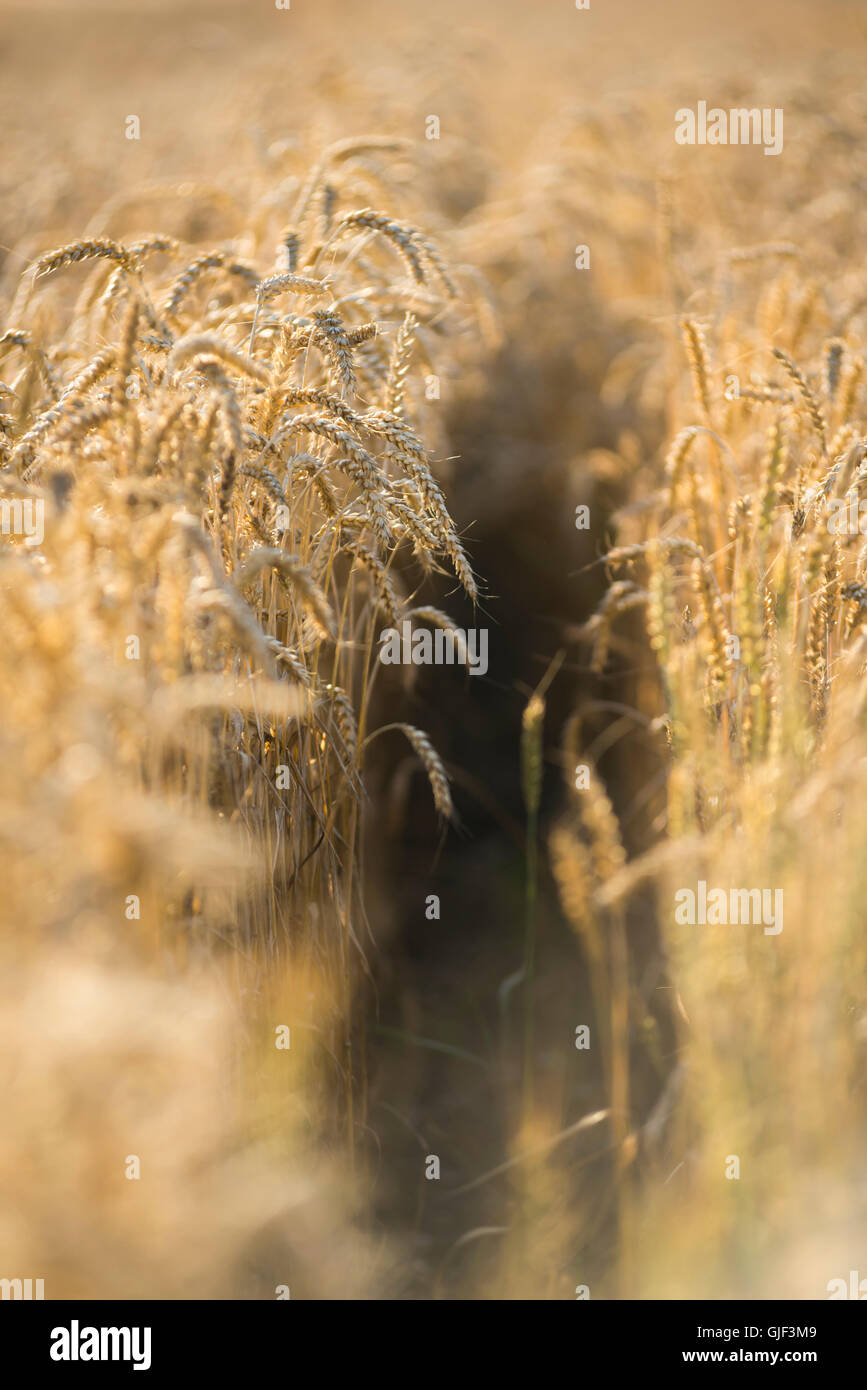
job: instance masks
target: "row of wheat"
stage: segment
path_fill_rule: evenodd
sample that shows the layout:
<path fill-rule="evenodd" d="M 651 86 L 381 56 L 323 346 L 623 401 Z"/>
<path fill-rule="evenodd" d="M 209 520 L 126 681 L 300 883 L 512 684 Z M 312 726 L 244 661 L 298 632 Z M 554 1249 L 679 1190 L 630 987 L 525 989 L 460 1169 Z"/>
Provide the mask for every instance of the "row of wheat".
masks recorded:
<path fill-rule="evenodd" d="M 620 1279 L 642 1296 L 825 1296 L 826 1282 L 855 1259 L 865 1214 L 859 1164 L 863 1161 L 866 944 L 863 928 L 864 824 L 861 808 L 867 762 L 864 698 L 867 545 L 860 521 L 865 483 L 864 362 L 852 304 L 828 302 L 803 284 L 794 247 L 774 243 L 729 255 L 704 318 L 683 317 L 669 438 L 650 467 L 657 482 L 641 508 L 621 515 L 619 542 L 605 554 L 611 586 L 583 633 L 598 671 L 618 658 L 634 671 L 625 681 L 659 772 L 651 808 L 651 848 L 627 860 L 609 797 L 595 768 L 552 841 L 564 903 L 593 965 L 607 1041 L 609 1085 L 619 1153 Z M 679 893 L 703 881 L 711 889 L 773 890 L 782 909 L 774 926 L 689 921 L 675 911 Z M 652 902 L 666 958 L 666 983 L 643 982 L 623 964 L 624 914 Z M 658 1076 L 656 1102 L 630 1100 L 628 1076 L 638 1050 Z M 658 990 L 677 1032 L 674 1052 L 660 1050 Z M 567 762 L 583 761 L 576 745 Z"/>
<path fill-rule="evenodd" d="M 320 1218 L 258 1158 L 224 1173 L 223 1160 L 256 1140 L 280 1151 L 309 1143 L 337 1094 L 351 1148 L 359 1060 L 352 1052 L 352 989 L 366 930 L 359 879 L 366 747 L 378 732 L 406 738 L 428 773 L 438 812 L 452 815 L 448 778 L 425 733 L 406 723 L 373 726 L 379 631 L 400 621 L 451 627 L 444 612 L 413 604 L 413 590 L 433 567 L 448 567 L 474 600 L 477 586 L 414 419 L 425 406 L 423 375 L 442 370 L 440 340 L 465 311 L 465 298 L 427 235 L 371 207 L 403 142 L 369 138 L 333 145 L 308 173 L 251 202 L 246 225 L 228 247 L 188 247 L 170 237 L 109 235 L 104 224 L 124 222 L 124 206 L 110 204 L 83 239 L 38 256 L 22 277 L 0 339 L 0 494 L 4 498 L 2 695 L 3 937 L 9 1027 L 32 1058 L 11 1101 L 5 1158 L 4 1257 L 18 1268 L 37 1260 L 51 1290 L 105 1292 L 110 1244 L 124 1230 L 123 1293 L 238 1292 L 243 1241 L 290 1206 L 292 1242 L 310 1225 L 319 1233 L 295 1268 L 296 1288 L 345 1295 L 356 1286 L 348 1264 L 333 1285 Z M 72 1239 L 85 1183 L 89 1233 L 76 1260 L 61 1239 L 39 1242 L 40 1212 L 51 1208 Z M 33 1045 L 40 1030 L 63 1033 L 76 1084 Z M 47 1196 L 40 1173 L 51 1137 L 72 1159 Z M 264 1275 L 266 1296 L 291 1281 L 290 1261 Z M 130 1150 L 150 1182 L 119 1183 Z M 22 1145 L 31 1158 L 32 1183 L 11 1182 L 22 1170 Z M 308 1084 L 309 1069 L 325 1068 L 325 1090 Z M 77 1106 L 62 1124 L 53 1104 Z M 282 1028 L 292 1052 L 274 1047 Z"/>

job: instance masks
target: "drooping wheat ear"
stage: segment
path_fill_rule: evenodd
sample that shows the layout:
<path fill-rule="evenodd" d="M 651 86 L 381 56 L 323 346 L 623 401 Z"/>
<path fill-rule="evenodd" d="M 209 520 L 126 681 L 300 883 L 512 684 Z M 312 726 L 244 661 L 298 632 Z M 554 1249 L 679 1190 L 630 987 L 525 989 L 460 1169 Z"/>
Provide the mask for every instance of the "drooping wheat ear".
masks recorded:
<path fill-rule="evenodd" d="M 474 604 L 478 602 L 479 592 L 475 577 L 464 550 L 454 530 L 452 530 L 446 540 L 446 551 L 451 561 L 453 569 L 465 592 Z"/>
<path fill-rule="evenodd" d="M 298 683 L 308 690 L 312 688 L 312 678 L 297 651 L 293 648 L 285 645 L 276 638 L 268 634 L 263 634 L 263 641 L 271 657 L 280 665 L 284 666 Z"/>
<path fill-rule="evenodd" d="M 453 299 L 457 298 L 459 294 L 458 288 L 451 276 L 444 259 L 433 241 L 424 233 L 418 230 L 413 230 L 412 234 L 414 242 L 421 250 L 423 255 L 437 274 L 448 298 Z"/>
<path fill-rule="evenodd" d="M 66 403 L 62 417 L 58 424 L 56 439 L 69 443 L 74 439 L 110 419 L 116 413 L 116 408 L 113 390 L 108 390 L 103 398 L 95 401 L 79 398 L 70 400 Z"/>
<path fill-rule="evenodd" d="M 30 428 L 18 439 L 10 460 L 12 465 L 26 462 L 34 447 L 50 428 L 62 420 L 67 412 L 73 408 L 73 403 L 78 402 L 90 388 L 103 378 L 115 364 L 116 354 L 114 349 L 107 348 L 100 351 L 77 375 L 63 391 L 57 403 L 38 417 Z"/>
<path fill-rule="evenodd" d="M 24 330 L 9 329 L 0 336 L 0 361 L 7 355 L 4 349 L 17 348 L 32 359 L 40 369 L 53 400 L 58 401 L 60 393 L 54 370 L 47 355 L 33 340 L 32 334 Z"/>
<path fill-rule="evenodd" d="M 368 322 L 357 327 L 347 332 L 347 341 L 350 347 L 356 347 L 369 342 L 378 336 L 378 325 L 374 322 Z"/>
<path fill-rule="evenodd" d="M 166 363 L 165 376 L 169 381 L 185 362 L 199 356 L 218 357 L 221 361 L 264 385 L 270 385 L 270 376 L 266 368 L 259 363 L 235 349 L 223 338 L 214 333 L 193 333 L 178 339 L 173 346 Z"/>
<path fill-rule="evenodd" d="M 128 293 L 130 281 L 123 266 L 117 266 L 110 274 L 101 295 L 98 300 L 98 307 L 101 314 L 101 322 L 107 323 L 115 303 L 124 295 Z"/>
<path fill-rule="evenodd" d="M 333 526 L 333 519 L 338 518 L 341 525 L 349 520 L 348 515 L 341 510 L 336 498 L 325 481 L 323 476 L 331 466 L 328 461 L 310 453 L 296 453 L 289 461 L 293 483 L 297 477 L 308 477 L 319 494 L 323 509 L 329 520 L 314 537 L 311 545 L 315 548 L 324 532 Z M 366 518 L 362 518 L 358 525 L 363 526 L 367 524 Z"/>
<path fill-rule="evenodd" d="M 377 597 L 377 602 L 381 604 L 391 625 L 398 623 L 401 602 L 392 577 L 388 569 L 374 552 L 360 540 L 346 539 L 341 536 L 341 550 L 351 555 L 372 576 Z"/>
<path fill-rule="evenodd" d="M 223 580 L 213 586 L 198 592 L 190 601 L 191 607 L 200 612 L 221 614 L 228 622 L 244 650 L 267 671 L 275 672 L 278 654 L 268 636 L 263 632 L 253 612 L 237 592 Z"/>
<path fill-rule="evenodd" d="M 402 418 L 405 412 L 405 386 L 413 348 L 418 321 L 416 315 L 409 310 L 405 316 L 396 337 L 383 393 L 384 407 L 396 418 Z"/>
<path fill-rule="evenodd" d="M 358 741 L 357 722 L 353 705 L 348 695 L 340 686 L 326 684 L 323 688 L 325 694 L 330 695 L 332 711 L 350 763 L 354 765 L 357 761 Z"/>
<path fill-rule="evenodd" d="M 328 168 L 353 156 L 375 151 L 396 152 L 410 148 L 411 142 L 401 138 L 365 136 L 352 137 L 336 142 L 327 148 L 313 167 L 298 196 L 292 215 L 293 226 L 299 226 L 307 216 L 311 202 Z"/>
<path fill-rule="evenodd" d="M 316 326 L 311 333 L 311 340 L 325 352 L 330 362 L 332 389 L 335 385 L 347 395 L 355 394 L 356 387 L 356 377 L 351 348 L 347 338 L 345 327 L 339 315 L 332 311 L 314 310 L 311 316 Z"/>
<path fill-rule="evenodd" d="M 397 723 L 382 726 L 369 736 L 365 743 L 369 742 L 371 738 L 389 730 L 398 730 L 405 735 L 426 771 L 433 795 L 436 810 L 443 820 L 449 821 L 453 818 L 454 810 L 447 773 L 439 756 L 425 733 L 414 726 L 404 723 Z"/>
<path fill-rule="evenodd" d="M 29 332 L 22 330 L 8 329 L 0 337 L 0 361 L 7 354 L 2 349 L 17 348 L 26 352 L 32 349 L 32 336 Z"/>
<path fill-rule="evenodd" d="M 430 556 L 439 549 L 439 542 L 437 537 L 425 523 L 420 513 L 393 494 L 389 500 L 393 529 L 398 540 L 411 536 L 415 556 L 426 570 L 430 571 Z"/>
<path fill-rule="evenodd" d="M 59 400 L 61 393 L 61 387 L 50 355 L 37 346 L 35 350 L 38 362 L 43 374 L 48 392 L 55 403 Z"/>
<path fill-rule="evenodd" d="M 797 387 L 808 416 L 821 441 L 823 453 L 827 453 L 827 432 L 825 419 L 813 392 L 804 376 L 793 360 L 779 348 L 772 348 L 773 354 L 782 365 Z"/>
<path fill-rule="evenodd" d="M 384 237 L 394 245 L 406 262 L 415 280 L 421 284 L 426 284 L 426 277 L 420 249 L 413 232 L 408 226 L 370 208 L 365 208 L 346 213 L 338 220 L 330 241 L 336 241 L 343 233 L 358 229 L 365 229 L 373 231 Z"/>
<path fill-rule="evenodd" d="M 302 432 L 308 432 L 319 436 L 340 447 L 360 468 L 360 481 L 370 515 L 370 524 L 378 543 L 387 548 L 391 540 L 387 512 L 382 499 L 382 483 L 376 461 L 346 430 L 339 429 L 329 417 L 308 415 L 294 417 L 281 430 L 278 438 L 291 437 Z"/>
<path fill-rule="evenodd" d="M 284 507 L 289 508 L 290 502 L 279 480 L 273 472 L 264 465 L 257 463 L 245 463 L 238 470 L 242 475 L 250 477 L 256 480 L 275 502 Z"/>
<path fill-rule="evenodd" d="M 381 412 L 369 411 L 364 418 L 365 427 L 375 433 L 382 434 L 399 458 L 401 463 L 429 509 L 431 526 L 439 535 L 441 545 L 448 556 L 464 590 L 475 604 L 479 597 L 479 590 L 470 564 L 445 503 L 444 496 L 430 469 L 423 451 L 412 431 L 406 426 Z"/>
<path fill-rule="evenodd" d="M 163 307 L 163 316 L 168 319 L 177 319 L 181 305 L 195 283 L 209 270 L 221 268 L 228 274 L 239 278 L 251 289 L 255 289 L 259 282 L 259 275 L 253 267 L 237 260 L 224 251 L 217 250 L 200 255 L 190 262 L 172 286 Z"/>
<path fill-rule="evenodd" d="M 402 476 L 391 480 L 391 505 L 408 523 L 425 543 L 426 547 L 433 552 L 441 548 L 442 531 L 438 527 L 435 520 L 427 517 L 423 497 L 415 481 L 410 476 Z M 412 512 L 412 520 L 410 520 L 407 508 Z"/>
<path fill-rule="evenodd" d="M 108 238 L 98 238 L 90 240 L 81 240 L 70 243 L 40 257 L 32 267 L 33 278 L 39 278 L 67 265 L 88 259 L 99 258 L 114 260 L 130 271 L 134 269 L 134 260 L 128 248 Z"/>
<path fill-rule="evenodd" d="M 283 272 L 268 277 L 260 281 L 256 292 L 258 300 L 262 303 L 269 302 L 285 291 L 312 296 L 320 296 L 330 292 L 331 284 L 328 280 L 305 276 L 290 272 Z"/>
<path fill-rule="evenodd" d="M 412 608 L 404 613 L 405 618 L 432 625 L 451 635 L 458 661 L 465 666 L 469 664 L 469 653 L 466 638 L 464 633 L 447 614 L 433 607 L 425 606 Z"/>
<path fill-rule="evenodd" d="M 428 462 L 427 452 L 418 436 L 408 423 L 386 411 L 372 408 L 359 417 L 359 422 L 369 431 L 384 438 L 400 460 L 410 459 L 427 466 Z"/>
<path fill-rule="evenodd" d="M 680 323 L 696 396 L 706 418 L 710 420 L 711 412 L 710 365 L 703 327 L 694 320 L 686 319 Z"/>
<path fill-rule="evenodd" d="M 616 547 L 606 553 L 603 559 L 607 564 L 616 565 L 644 557 L 652 547 L 660 547 L 666 552 L 672 554 L 682 554 L 704 560 L 704 553 L 701 548 L 686 537 L 667 537 L 621 547 Z"/>
<path fill-rule="evenodd" d="M 340 513 L 340 507 L 337 499 L 320 471 L 312 476 L 313 485 L 319 497 L 323 512 L 330 518 L 336 518 Z"/>
<path fill-rule="evenodd" d="M 333 612 L 324 593 L 314 578 L 308 566 L 294 556 L 272 547 L 260 547 L 251 553 L 235 576 L 237 587 L 241 589 L 254 582 L 264 572 L 272 569 L 291 582 L 298 593 L 304 606 L 310 613 L 321 636 L 332 641 L 336 640 L 336 624 Z"/>
<path fill-rule="evenodd" d="M 216 390 L 221 402 L 226 437 L 230 450 L 239 459 L 244 450 L 242 416 L 240 403 L 235 389 L 220 362 L 212 358 L 204 357 L 198 363 L 199 369 Z"/>
<path fill-rule="evenodd" d="M 114 367 L 116 360 L 116 352 L 110 348 L 105 348 L 96 354 L 63 390 L 58 406 L 62 407 L 64 400 L 74 396 L 82 395 L 100 381 Z M 37 421 L 34 429 L 41 422 Z"/>
<path fill-rule="evenodd" d="M 309 405 L 318 406 L 325 414 L 333 415 L 352 427 L 366 427 L 365 417 L 340 397 L 332 392 L 320 388 L 289 386 L 279 391 L 283 405 L 289 407 L 297 405 Z"/>
<path fill-rule="evenodd" d="M 127 249 L 132 260 L 138 265 L 152 255 L 164 253 L 171 255 L 178 255 L 181 249 L 180 245 L 175 238 L 161 234 L 154 234 L 131 244 Z"/>
<path fill-rule="evenodd" d="M 592 616 L 580 630 L 581 635 L 592 640 L 592 654 L 591 667 L 594 672 L 601 673 L 604 669 L 607 660 L 613 623 L 616 617 L 643 607 L 648 602 L 648 591 L 641 588 L 631 581 L 617 581 L 611 585 Z"/>
<path fill-rule="evenodd" d="M 169 402 L 169 403 L 154 422 L 144 440 L 141 448 L 140 463 L 141 471 L 146 475 L 152 473 L 157 467 L 162 444 L 170 435 L 177 421 L 188 404 L 182 397 Z"/>

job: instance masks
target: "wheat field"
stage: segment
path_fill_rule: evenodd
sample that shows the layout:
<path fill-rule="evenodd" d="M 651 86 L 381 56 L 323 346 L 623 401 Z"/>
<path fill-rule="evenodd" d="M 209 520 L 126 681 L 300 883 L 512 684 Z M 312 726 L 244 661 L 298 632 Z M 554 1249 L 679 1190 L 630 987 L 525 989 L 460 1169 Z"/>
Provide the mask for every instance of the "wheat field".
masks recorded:
<path fill-rule="evenodd" d="M 5 1121 L 0 1134 L 0 1279 L 43 1278 L 48 1299 L 820 1299 L 863 1258 L 867 936 L 864 931 L 867 615 L 867 280 L 859 251 L 867 29 L 856 3 L 732 4 L 722 16 L 681 4 L 576 7 L 564 4 L 230 3 L 3 3 L 1 111 L 8 149 L 0 202 L 0 863 L 0 1023 Z M 676 112 L 698 104 L 783 113 L 781 149 L 677 143 Z M 394 629 L 450 658 L 384 661 L 383 636 Z"/>

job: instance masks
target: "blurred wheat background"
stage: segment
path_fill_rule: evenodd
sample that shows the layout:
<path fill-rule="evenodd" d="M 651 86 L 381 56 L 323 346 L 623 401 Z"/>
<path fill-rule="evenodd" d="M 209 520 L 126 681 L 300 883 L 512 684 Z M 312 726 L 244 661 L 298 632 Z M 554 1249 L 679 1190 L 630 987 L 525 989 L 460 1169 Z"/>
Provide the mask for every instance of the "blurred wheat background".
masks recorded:
<path fill-rule="evenodd" d="M 867 483 L 864 362 L 867 286 L 857 232 L 865 184 L 865 20 L 858 4 L 647 5 L 342 3 L 4 3 L 0 4 L 0 306 L 0 499 L 41 510 L 45 537 L 0 536 L 0 859 L 2 863 L 0 1278 L 44 1278 L 47 1298 L 575 1298 L 825 1298 L 828 1281 L 863 1267 L 865 1243 L 865 711 L 867 552 L 861 532 L 828 523 L 855 514 Z M 405 620 L 429 629 L 488 628 L 490 671 L 381 666 L 378 634 Z M 784 110 L 784 152 L 675 144 L 674 112 L 697 104 Z M 784 930 L 677 924 L 674 894 L 698 882 L 784 891 Z"/>

